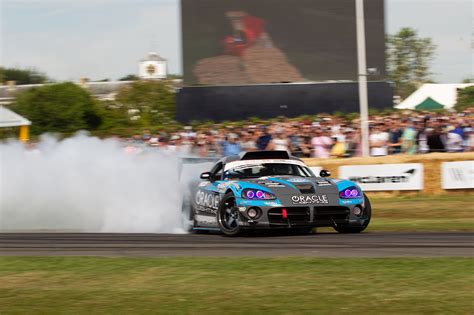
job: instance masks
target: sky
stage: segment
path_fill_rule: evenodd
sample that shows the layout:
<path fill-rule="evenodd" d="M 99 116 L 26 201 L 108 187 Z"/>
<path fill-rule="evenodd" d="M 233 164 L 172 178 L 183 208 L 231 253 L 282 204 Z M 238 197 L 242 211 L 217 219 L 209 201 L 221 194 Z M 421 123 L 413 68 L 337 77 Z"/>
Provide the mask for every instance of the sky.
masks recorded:
<path fill-rule="evenodd" d="M 0 0 L 0 65 L 8 67 L 35 68 L 46 73 L 55 80 L 77 80 L 82 77 L 87 77 L 93 80 L 110 79 L 117 79 L 128 74 L 137 74 L 139 60 L 147 55 L 150 50 L 156 51 L 169 61 L 169 73 L 182 74 L 179 0 Z M 396 33 L 401 27 L 411 27 L 417 30 L 421 37 L 431 37 L 437 46 L 435 58 L 432 64 L 433 80 L 442 83 L 455 83 L 474 76 L 474 57 L 473 0 L 386 0 L 386 32 L 390 34 Z"/>

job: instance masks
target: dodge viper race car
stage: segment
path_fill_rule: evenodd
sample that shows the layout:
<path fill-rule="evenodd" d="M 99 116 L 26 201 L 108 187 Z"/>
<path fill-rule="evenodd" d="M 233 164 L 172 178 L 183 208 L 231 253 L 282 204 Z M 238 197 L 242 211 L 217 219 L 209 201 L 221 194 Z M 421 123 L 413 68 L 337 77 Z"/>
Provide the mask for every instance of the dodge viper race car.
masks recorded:
<path fill-rule="evenodd" d="M 359 233 L 368 226 L 371 216 L 371 207 L 369 201 L 358 185 L 350 181 L 327 178 L 330 172 L 322 170 L 318 177 L 299 159 L 291 156 L 285 151 L 256 151 L 223 158 L 217 161 L 211 171 L 200 174 L 201 181 L 192 186 L 190 196 L 183 206 L 191 222 L 190 230 L 219 230 L 226 235 L 235 236 L 248 229 L 292 229 L 302 232 L 310 232 L 315 227 L 332 227 L 337 231 L 343 233 Z"/>

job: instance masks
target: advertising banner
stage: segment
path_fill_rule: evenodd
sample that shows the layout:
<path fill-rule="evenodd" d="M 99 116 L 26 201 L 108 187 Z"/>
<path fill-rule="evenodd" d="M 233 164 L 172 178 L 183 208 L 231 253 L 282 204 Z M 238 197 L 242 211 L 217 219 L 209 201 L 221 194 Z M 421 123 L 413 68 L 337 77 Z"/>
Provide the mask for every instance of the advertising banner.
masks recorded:
<path fill-rule="evenodd" d="M 441 165 L 441 181 L 443 189 L 474 189 L 474 161 L 460 161 L 458 162 L 443 162 Z"/>
<path fill-rule="evenodd" d="M 381 191 L 404 190 L 423 190 L 423 165 L 420 163 L 408 163 L 406 164 L 390 164 L 368 165 L 361 165 L 341 166 L 339 169 L 339 177 L 343 179 L 347 179 L 358 183 L 363 190 L 368 191 Z"/>

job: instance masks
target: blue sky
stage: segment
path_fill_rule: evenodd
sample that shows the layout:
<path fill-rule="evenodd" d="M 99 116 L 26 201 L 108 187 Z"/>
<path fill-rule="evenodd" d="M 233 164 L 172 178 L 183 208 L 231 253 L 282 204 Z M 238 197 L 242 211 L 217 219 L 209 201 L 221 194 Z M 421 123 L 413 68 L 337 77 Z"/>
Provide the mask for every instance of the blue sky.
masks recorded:
<path fill-rule="evenodd" d="M 161 55 L 169 60 L 169 73 L 181 73 L 181 48 L 179 0 L 0 0 L 1 20 L 0 63 L 5 66 L 32 67 L 45 71 L 56 80 L 76 80 L 82 77 L 88 77 L 95 80 L 107 78 L 115 79 L 130 73 L 138 73 L 138 60 L 145 56 L 150 49 L 157 50 Z M 474 44 L 473 33 L 473 6 L 471 0 L 386 0 L 386 32 L 393 33 L 406 26 L 413 27 L 419 31 L 420 36 L 431 37 L 438 47 L 432 69 L 435 74 L 433 78 L 439 82 L 458 82 L 464 78 L 473 76 Z"/>

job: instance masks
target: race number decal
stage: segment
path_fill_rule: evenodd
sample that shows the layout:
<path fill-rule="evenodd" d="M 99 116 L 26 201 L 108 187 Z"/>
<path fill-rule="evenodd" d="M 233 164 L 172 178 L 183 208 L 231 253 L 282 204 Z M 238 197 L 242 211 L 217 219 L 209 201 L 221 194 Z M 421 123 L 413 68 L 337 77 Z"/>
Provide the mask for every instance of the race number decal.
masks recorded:
<path fill-rule="evenodd" d="M 295 204 L 301 205 L 312 204 L 328 204 L 328 199 L 327 195 L 323 194 L 325 195 L 306 195 L 292 196 L 291 199 L 294 205 Z"/>

